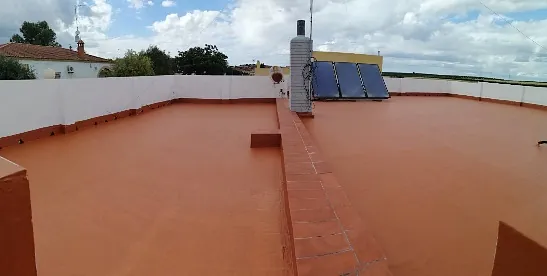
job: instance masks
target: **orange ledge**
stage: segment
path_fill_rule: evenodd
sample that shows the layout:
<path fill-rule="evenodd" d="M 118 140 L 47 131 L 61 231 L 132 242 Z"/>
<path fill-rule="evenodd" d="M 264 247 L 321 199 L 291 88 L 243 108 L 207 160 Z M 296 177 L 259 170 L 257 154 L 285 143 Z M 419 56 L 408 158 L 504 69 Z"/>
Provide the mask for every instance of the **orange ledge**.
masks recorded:
<path fill-rule="evenodd" d="M 37 275 L 35 260 L 35 252 L 30 193 L 29 184 L 26 171 L 25 169 L 7 160 L 0 157 L 0 264 L 0 275 L 35 276 Z"/>
<path fill-rule="evenodd" d="M 496 245 L 495 258 L 492 272 L 492 276 L 532 275 L 547 275 L 547 249 L 535 241 L 526 236 L 504 222 L 500 222 L 498 229 L 498 239 Z"/>
<path fill-rule="evenodd" d="M 281 135 L 279 131 L 280 130 L 259 130 L 252 133 L 251 134 L 251 148 L 277 147 L 281 147 Z"/>

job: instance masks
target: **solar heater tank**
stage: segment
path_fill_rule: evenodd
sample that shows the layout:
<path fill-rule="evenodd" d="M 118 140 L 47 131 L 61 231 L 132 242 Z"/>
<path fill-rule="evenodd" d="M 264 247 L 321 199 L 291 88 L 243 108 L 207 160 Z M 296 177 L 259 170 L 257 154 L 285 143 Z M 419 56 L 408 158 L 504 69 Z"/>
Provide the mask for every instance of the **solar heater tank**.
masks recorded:
<path fill-rule="evenodd" d="M 291 76 L 290 80 L 291 84 L 291 89 L 289 97 L 291 111 L 298 112 L 307 113 L 312 111 L 310 84 L 309 79 L 305 79 L 310 73 L 311 53 L 313 44 L 311 39 L 305 36 L 305 20 L 298 20 L 297 25 L 297 37 L 293 38 L 290 43 L 290 56 Z"/>

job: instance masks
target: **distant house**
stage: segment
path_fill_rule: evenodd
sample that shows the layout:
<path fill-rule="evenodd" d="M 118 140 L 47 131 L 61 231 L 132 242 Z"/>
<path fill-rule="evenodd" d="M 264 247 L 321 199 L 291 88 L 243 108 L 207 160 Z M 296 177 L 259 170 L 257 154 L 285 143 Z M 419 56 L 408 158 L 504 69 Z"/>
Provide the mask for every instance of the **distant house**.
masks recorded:
<path fill-rule="evenodd" d="M 97 78 L 110 68 L 112 60 L 102 58 L 86 54 L 84 47 L 84 42 L 80 40 L 76 51 L 69 49 L 58 47 L 34 45 L 28 44 L 14 43 L 0 44 L 0 55 L 11 57 L 17 59 L 21 63 L 26 65 L 33 69 L 36 75 L 37 79 L 42 79 L 46 70 L 55 72 L 55 78 L 60 79 L 87 78 Z"/>

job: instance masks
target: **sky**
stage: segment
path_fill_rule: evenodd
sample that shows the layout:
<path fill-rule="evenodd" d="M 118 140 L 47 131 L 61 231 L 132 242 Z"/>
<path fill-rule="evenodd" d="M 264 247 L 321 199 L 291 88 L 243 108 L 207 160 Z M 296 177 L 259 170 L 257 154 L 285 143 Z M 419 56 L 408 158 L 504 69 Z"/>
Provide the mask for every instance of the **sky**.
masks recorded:
<path fill-rule="evenodd" d="M 380 51 L 384 58 L 384 71 L 417 72 L 427 73 L 473 75 L 523 80 L 547 80 L 547 1 L 530 0 L 393 0 L 314 0 L 313 38 L 315 50 L 376 54 Z M 296 20 L 305 18 L 309 29 L 310 0 L 80 0 L 78 21 L 75 20 L 74 10 L 77 0 L 3 0 L 0 12 L 0 43 L 8 42 L 12 34 L 17 33 L 22 22 L 46 20 L 57 33 L 59 42 L 65 47 L 74 46 L 74 33 L 78 25 L 88 53 L 107 58 L 122 56 L 128 49 L 141 50 L 152 44 L 160 47 L 174 56 L 190 47 L 213 44 L 228 55 L 230 64 L 235 65 L 259 61 L 274 65 L 289 65 L 289 42 L 296 34 Z"/>

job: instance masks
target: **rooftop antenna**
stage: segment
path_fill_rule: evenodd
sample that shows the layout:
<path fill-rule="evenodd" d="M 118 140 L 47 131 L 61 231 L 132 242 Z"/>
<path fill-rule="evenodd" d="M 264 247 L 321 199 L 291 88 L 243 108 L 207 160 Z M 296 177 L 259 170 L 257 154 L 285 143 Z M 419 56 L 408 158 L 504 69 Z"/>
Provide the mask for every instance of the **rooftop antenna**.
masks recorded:
<path fill-rule="evenodd" d="M 310 40 L 314 39 L 313 38 L 313 0 L 310 0 Z"/>
<path fill-rule="evenodd" d="M 77 44 L 80 40 L 79 22 L 79 7 L 85 6 L 84 4 L 80 4 L 79 0 L 78 0 L 76 5 L 74 7 L 75 20 L 77 29 L 75 33 L 75 41 Z"/>

